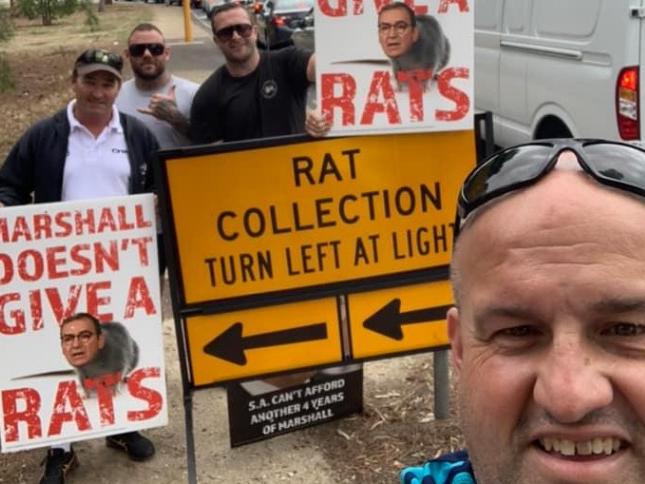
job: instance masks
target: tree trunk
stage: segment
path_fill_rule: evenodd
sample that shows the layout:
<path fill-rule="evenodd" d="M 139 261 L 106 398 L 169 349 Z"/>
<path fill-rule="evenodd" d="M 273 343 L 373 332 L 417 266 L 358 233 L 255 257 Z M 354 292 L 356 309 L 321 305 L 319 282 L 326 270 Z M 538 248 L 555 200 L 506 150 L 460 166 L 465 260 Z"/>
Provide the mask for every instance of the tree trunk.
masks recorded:
<path fill-rule="evenodd" d="M 99 0 L 98 7 L 98 12 L 100 13 L 105 11 L 105 8 L 106 0 Z"/>

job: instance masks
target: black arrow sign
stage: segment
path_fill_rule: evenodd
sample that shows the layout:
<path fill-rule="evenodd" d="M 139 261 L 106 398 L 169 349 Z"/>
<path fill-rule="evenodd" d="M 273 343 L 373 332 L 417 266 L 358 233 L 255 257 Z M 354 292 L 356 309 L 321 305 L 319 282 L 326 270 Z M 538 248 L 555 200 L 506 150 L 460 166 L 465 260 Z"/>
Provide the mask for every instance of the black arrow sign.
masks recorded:
<path fill-rule="evenodd" d="M 446 313 L 451 306 L 443 306 L 427 308 L 405 312 L 400 311 L 401 300 L 397 298 L 388 303 L 369 317 L 363 322 L 363 326 L 367 329 L 396 340 L 403 340 L 403 334 L 401 326 L 405 324 L 421 323 L 434 321 L 445 320 Z"/>
<path fill-rule="evenodd" d="M 324 339 L 327 339 L 327 328 L 326 323 L 319 323 L 267 333 L 243 337 L 242 334 L 243 326 L 242 322 L 237 322 L 204 346 L 204 352 L 212 356 L 240 365 L 246 365 L 245 349 L 259 348 Z"/>

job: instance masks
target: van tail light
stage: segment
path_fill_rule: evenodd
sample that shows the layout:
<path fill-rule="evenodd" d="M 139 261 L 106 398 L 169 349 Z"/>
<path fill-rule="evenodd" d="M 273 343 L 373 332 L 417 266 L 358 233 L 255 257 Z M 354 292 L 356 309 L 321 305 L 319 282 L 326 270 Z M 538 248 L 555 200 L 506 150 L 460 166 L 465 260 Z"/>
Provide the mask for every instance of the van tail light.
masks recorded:
<path fill-rule="evenodd" d="M 639 102 L 639 70 L 638 66 L 630 66 L 622 69 L 619 74 L 616 87 L 616 108 L 618 128 L 620 136 L 623 140 L 635 140 L 640 138 L 640 122 L 639 115 L 640 111 Z"/>
<path fill-rule="evenodd" d="M 274 18 L 274 25 L 278 27 L 282 27 L 286 24 L 284 16 L 276 15 Z"/>

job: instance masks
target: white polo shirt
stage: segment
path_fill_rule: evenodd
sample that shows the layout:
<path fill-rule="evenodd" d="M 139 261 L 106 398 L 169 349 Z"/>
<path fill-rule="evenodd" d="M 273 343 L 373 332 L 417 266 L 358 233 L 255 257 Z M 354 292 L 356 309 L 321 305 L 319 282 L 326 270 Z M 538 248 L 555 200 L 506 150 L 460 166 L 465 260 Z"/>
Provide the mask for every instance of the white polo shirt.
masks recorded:
<path fill-rule="evenodd" d="M 95 138 L 93 134 L 74 117 L 73 109 L 76 101 L 72 100 L 67 107 L 67 115 L 70 126 L 70 131 L 68 143 L 68 150 L 65 161 L 62 188 L 62 201 L 129 195 L 130 170 L 131 171 L 127 147 L 117 108 L 113 106 L 112 119 L 99 136 Z"/>

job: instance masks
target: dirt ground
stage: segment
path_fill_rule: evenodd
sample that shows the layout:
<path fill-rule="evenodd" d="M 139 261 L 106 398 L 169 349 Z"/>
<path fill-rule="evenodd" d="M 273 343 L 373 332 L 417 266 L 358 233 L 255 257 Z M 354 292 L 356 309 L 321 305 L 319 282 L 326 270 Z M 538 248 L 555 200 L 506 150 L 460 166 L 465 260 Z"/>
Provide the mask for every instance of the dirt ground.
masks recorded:
<path fill-rule="evenodd" d="M 204 390 L 195 395 L 195 431 L 199 482 L 233 483 L 316 482 L 321 484 L 344 483 L 395 483 L 401 466 L 419 463 L 439 453 L 460 448 L 462 440 L 454 418 L 439 422 L 434 420 L 433 408 L 432 354 L 414 356 L 365 364 L 364 400 L 365 409 L 363 414 L 237 449 L 229 450 L 224 390 Z M 23 131 L 33 122 L 60 109 L 70 99 L 69 70 L 77 53 L 91 45 L 121 50 L 126 33 L 137 23 L 144 20 L 154 20 L 154 11 L 142 4 L 135 6 L 114 4 L 100 16 L 101 30 L 93 33 L 85 25 L 81 14 L 59 20 L 50 28 L 41 27 L 37 21 L 16 20 L 16 36 L 8 43 L 0 46 L 0 52 L 4 52 L 11 68 L 16 89 L 0 94 L 3 115 L 0 119 L 0 163 Z M 184 437 L 184 418 L 174 333 L 167 287 L 165 288 L 164 330 L 169 398 L 170 426 L 148 432 L 157 445 L 158 457 L 149 463 L 134 464 L 107 451 L 100 439 L 81 443 L 76 447 L 82 464 L 69 482 L 162 483 L 186 482 L 186 461 Z M 0 484 L 37 482 L 43 450 L 0 455 Z M 271 464 L 279 454 L 295 452 L 304 448 L 314 453 L 311 461 L 276 468 Z M 327 470 L 318 475 L 311 469 L 318 466 Z"/>

